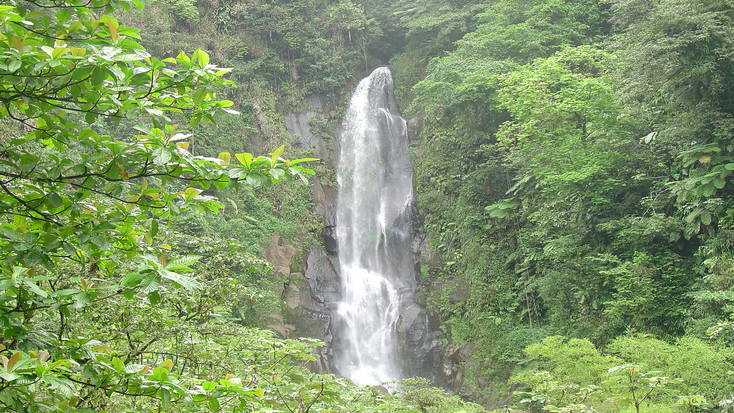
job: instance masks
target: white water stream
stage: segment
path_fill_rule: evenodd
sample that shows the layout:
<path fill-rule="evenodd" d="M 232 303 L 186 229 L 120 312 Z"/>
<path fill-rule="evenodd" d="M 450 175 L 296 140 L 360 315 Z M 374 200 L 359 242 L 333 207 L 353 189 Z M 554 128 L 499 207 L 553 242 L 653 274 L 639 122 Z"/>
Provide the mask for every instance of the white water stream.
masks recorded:
<path fill-rule="evenodd" d="M 393 95 L 393 83 L 389 69 L 381 67 L 359 83 L 351 99 L 343 125 L 340 143 L 340 154 L 337 177 L 339 189 L 336 223 L 342 291 L 342 298 L 337 307 L 333 329 L 335 337 L 334 362 L 337 372 L 362 385 L 374 385 L 402 378 L 397 331 L 403 299 L 412 299 L 415 288 L 415 271 L 411 243 L 412 171 L 409 158 L 406 121 L 399 116 Z"/>

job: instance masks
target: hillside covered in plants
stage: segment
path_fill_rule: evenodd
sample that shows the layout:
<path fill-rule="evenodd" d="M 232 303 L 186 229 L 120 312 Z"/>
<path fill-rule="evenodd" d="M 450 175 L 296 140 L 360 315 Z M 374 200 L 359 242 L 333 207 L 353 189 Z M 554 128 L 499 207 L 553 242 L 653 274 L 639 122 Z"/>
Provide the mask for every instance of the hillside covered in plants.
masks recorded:
<path fill-rule="evenodd" d="M 653 413 L 734 411 L 734 2 L 727 0 L 207 0 L 5 0 L 0 5 L 0 412 L 464 412 Z M 323 295 L 339 281 L 327 278 L 338 246 L 333 208 L 339 188 L 336 169 L 345 112 L 357 82 L 382 65 L 391 69 L 397 102 L 407 123 L 413 167 L 418 301 L 427 316 L 426 334 L 434 338 L 424 375 L 378 386 L 359 386 L 331 371 L 332 331 Z"/>

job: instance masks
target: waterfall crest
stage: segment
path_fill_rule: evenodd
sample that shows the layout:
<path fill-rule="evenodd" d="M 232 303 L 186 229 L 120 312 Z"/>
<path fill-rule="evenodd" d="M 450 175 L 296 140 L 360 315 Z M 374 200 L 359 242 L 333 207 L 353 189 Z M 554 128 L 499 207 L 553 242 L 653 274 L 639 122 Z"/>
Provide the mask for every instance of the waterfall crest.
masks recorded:
<path fill-rule="evenodd" d="M 336 307 L 333 330 L 335 335 L 334 366 L 338 373 L 361 385 L 373 385 L 402 378 L 402 372 L 397 332 L 401 309 L 407 300 L 413 301 L 416 279 L 412 247 L 411 213 L 413 204 L 412 171 L 409 155 L 406 121 L 400 116 L 394 99 L 392 77 L 389 69 L 381 66 L 359 83 L 351 99 L 341 134 L 337 179 L 339 187 L 336 221 L 336 227 L 342 296 Z"/>

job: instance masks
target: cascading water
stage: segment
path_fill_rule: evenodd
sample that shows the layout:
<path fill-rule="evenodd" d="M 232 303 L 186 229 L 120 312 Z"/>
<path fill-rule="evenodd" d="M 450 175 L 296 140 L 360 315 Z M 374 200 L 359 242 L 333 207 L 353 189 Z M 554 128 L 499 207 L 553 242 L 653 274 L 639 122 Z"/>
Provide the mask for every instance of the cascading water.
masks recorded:
<path fill-rule="evenodd" d="M 339 186 L 336 224 L 342 297 L 337 306 L 333 329 L 335 338 L 334 353 L 334 364 L 338 373 L 361 385 L 374 385 L 401 378 L 402 372 L 397 332 L 401 309 L 412 303 L 415 290 L 415 268 L 412 247 L 411 214 L 413 202 L 412 183 L 412 171 L 409 157 L 406 121 L 400 116 L 394 99 L 392 78 L 389 69 L 383 67 L 377 69 L 359 83 L 350 101 L 341 136 L 337 179 Z"/>

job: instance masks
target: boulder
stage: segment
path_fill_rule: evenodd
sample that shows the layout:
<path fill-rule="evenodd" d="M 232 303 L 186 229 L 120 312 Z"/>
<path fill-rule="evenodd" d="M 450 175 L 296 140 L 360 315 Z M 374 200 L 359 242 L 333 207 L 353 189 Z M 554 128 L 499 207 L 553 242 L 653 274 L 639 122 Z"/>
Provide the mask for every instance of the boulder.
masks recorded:
<path fill-rule="evenodd" d="M 283 275 L 289 275 L 291 263 L 297 252 L 296 248 L 291 245 L 281 245 L 281 238 L 275 234 L 268 243 L 263 246 L 264 254 L 266 258 L 273 266 L 276 273 Z"/>

